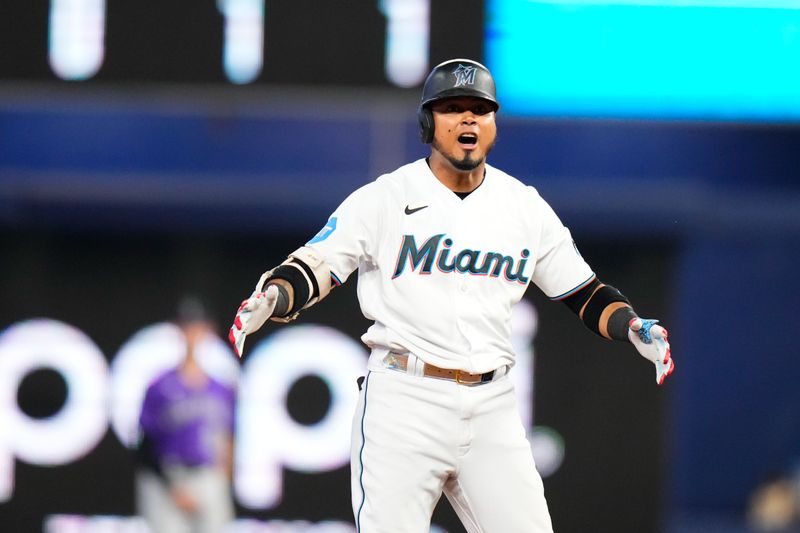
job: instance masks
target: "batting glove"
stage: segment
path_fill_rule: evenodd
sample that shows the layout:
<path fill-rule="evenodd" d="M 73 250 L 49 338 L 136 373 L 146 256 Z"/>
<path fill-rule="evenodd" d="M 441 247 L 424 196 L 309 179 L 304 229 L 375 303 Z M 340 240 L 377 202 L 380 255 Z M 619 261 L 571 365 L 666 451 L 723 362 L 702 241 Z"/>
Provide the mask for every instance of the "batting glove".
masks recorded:
<path fill-rule="evenodd" d="M 256 291 L 247 299 L 242 302 L 239 308 L 233 324 L 229 332 L 229 340 L 233 346 L 238 357 L 242 357 L 246 336 L 260 329 L 267 320 L 272 314 L 276 305 L 278 294 L 278 289 L 273 285 L 269 285 L 264 292 Z"/>
<path fill-rule="evenodd" d="M 656 368 L 656 381 L 660 386 L 674 370 L 675 365 L 671 357 L 670 345 L 667 339 L 668 335 L 667 330 L 657 324 L 659 320 L 637 318 L 630 320 L 628 335 L 630 341 L 642 356 L 655 364 Z"/>

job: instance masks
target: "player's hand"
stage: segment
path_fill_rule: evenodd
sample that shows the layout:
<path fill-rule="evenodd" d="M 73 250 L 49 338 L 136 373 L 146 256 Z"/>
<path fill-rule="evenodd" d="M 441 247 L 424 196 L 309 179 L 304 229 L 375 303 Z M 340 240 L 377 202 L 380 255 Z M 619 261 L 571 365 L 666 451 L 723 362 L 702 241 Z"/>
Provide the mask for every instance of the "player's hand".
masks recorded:
<path fill-rule="evenodd" d="M 670 345 L 667 339 L 668 335 L 667 330 L 657 324 L 657 320 L 637 318 L 630 320 L 628 335 L 630 341 L 642 356 L 654 363 L 656 367 L 656 381 L 660 386 L 674 370 L 675 365 L 671 357 Z"/>
<path fill-rule="evenodd" d="M 242 357 L 246 336 L 260 329 L 266 321 L 272 314 L 276 305 L 278 294 L 278 289 L 273 285 L 269 285 L 264 292 L 260 292 L 256 291 L 247 299 L 243 301 L 239 308 L 233 324 L 229 332 L 229 340 L 233 346 L 237 356 Z"/>
<path fill-rule="evenodd" d="M 170 496 L 174 504 L 180 509 L 186 513 L 193 514 L 199 510 L 199 506 L 197 501 L 188 490 L 179 486 L 175 486 L 170 491 Z"/>

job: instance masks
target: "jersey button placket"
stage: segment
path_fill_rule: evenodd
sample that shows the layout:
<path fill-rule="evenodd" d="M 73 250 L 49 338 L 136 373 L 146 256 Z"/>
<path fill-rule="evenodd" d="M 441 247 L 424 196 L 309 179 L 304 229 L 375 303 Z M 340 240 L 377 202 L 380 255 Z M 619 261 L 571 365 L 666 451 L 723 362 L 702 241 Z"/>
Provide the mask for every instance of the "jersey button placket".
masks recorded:
<path fill-rule="evenodd" d="M 472 348 L 470 340 L 470 333 L 467 320 L 465 320 L 470 305 L 469 298 L 469 291 L 468 274 L 460 272 L 457 269 L 453 272 L 455 280 L 454 287 L 455 291 L 454 295 L 456 324 L 458 330 L 466 342 L 467 352 L 463 354 L 468 360 Z M 455 210 L 453 238 L 454 243 L 458 243 L 457 250 L 463 249 L 465 241 L 461 238 L 464 226 L 463 221 L 464 214 L 463 205 L 459 204 Z"/>
<path fill-rule="evenodd" d="M 468 329 L 466 325 L 466 321 L 464 319 L 464 311 L 468 305 L 466 298 L 468 290 L 466 283 L 460 279 L 456 285 L 456 290 L 454 296 L 455 307 L 456 323 L 458 330 L 465 339 L 468 339 Z M 460 276 L 463 274 L 456 274 L 456 276 Z"/>

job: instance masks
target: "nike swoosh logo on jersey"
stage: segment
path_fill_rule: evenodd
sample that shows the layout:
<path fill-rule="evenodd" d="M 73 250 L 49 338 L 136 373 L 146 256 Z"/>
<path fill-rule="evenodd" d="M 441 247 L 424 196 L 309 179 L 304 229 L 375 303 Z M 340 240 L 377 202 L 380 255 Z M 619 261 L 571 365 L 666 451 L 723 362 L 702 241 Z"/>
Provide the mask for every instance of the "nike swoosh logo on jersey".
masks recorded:
<path fill-rule="evenodd" d="M 406 215 L 410 215 L 428 207 L 427 205 L 411 209 L 408 205 L 405 207 L 405 211 L 404 211 Z"/>

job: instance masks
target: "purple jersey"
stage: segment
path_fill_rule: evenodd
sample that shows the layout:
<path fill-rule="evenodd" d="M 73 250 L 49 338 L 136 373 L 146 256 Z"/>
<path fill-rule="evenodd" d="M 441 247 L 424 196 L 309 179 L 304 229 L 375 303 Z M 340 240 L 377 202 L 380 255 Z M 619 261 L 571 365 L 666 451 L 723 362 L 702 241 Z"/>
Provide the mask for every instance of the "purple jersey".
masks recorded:
<path fill-rule="evenodd" d="M 219 462 L 220 443 L 231 437 L 233 431 L 235 391 L 212 379 L 208 379 L 204 387 L 191 388 L 181 380 L 178 369 L 173 369 L 157 378 L 147 389 L 140 416 L 140 427 L 153 441 L 159 462 L 194 466 L 215 464 Z"/>

